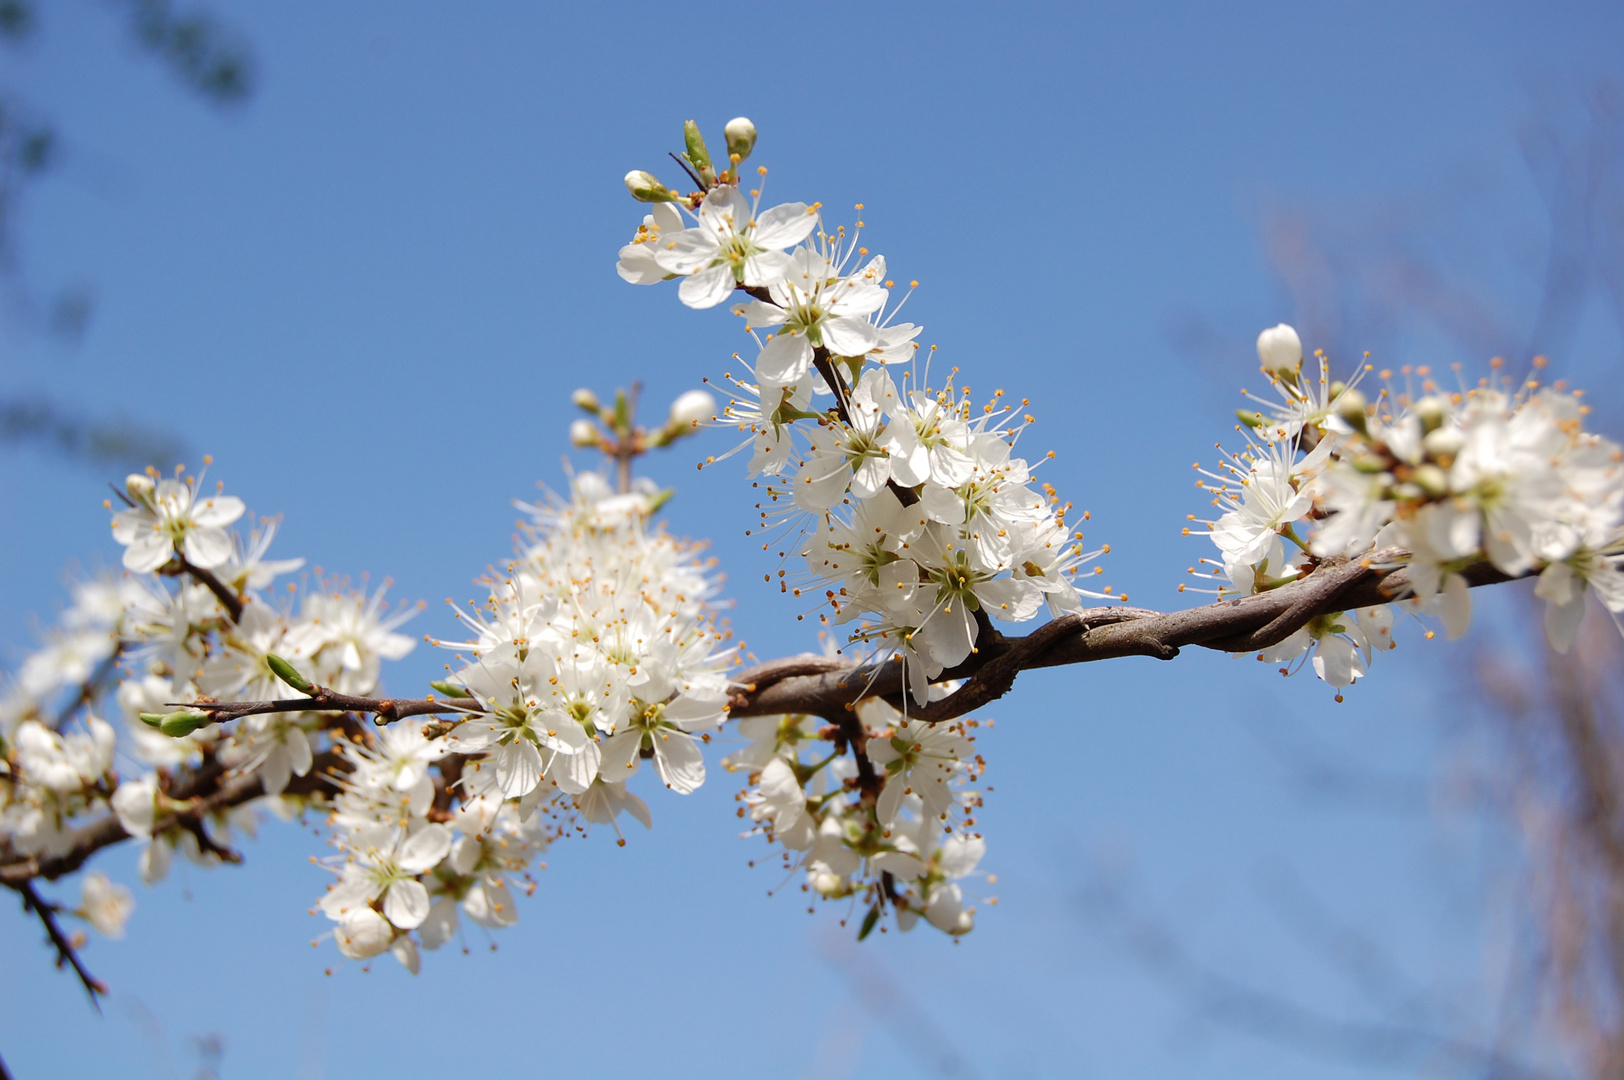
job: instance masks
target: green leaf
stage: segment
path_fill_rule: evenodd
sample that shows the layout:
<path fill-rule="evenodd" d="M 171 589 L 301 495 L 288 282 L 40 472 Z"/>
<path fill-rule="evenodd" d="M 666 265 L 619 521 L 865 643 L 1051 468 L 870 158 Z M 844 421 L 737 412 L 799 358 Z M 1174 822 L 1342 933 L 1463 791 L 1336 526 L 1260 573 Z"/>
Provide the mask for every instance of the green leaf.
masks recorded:
<path fill-rule="evenodd" d="M 862 923 L 858 936 L 858 941 L 863 941 L 872 931 L 877 924 L 881 914 L 881 906 L 877 903 L 866 915 Z"/>

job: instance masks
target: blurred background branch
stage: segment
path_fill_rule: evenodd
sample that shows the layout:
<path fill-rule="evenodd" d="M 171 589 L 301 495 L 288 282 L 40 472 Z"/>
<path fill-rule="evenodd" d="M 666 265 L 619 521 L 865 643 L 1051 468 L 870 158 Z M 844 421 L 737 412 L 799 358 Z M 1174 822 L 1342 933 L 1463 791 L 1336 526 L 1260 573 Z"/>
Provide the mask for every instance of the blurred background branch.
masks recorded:
<path fill-rule="evenodd" d="M 88 330 L 94 310 L 94 291 L 84 284 L 73 284 L 41 294 L 29 281 L 21 248 L 21 226 L 29 190 L 64 165 L 69 144 L 49 114 L 14 87 L 0 83 L 0 288 L 7 294 L 5 307 L 19 331 L 45 334 L 67 345 L 76 344 Z M 216 108 L 238 107 L 251 97 L 257 80 L 253 53 L 241 36 L 200 6 L 171 4 L 168 0 L 107 0 L 106 9 L 123 22 L 138 50 L 163 66 L 188 93 Z M 93 468 L 170 465 L 184 453 L 179 438 L 123 419 L 89 416 L 40 392 L 28 394 L 0 393 L 0 447 L 31 446 Z M 41 5 L 33 0 L 0 0 L 0 51 L 19 53 L 30 48 L 35 37 L 46 29 Z"/>

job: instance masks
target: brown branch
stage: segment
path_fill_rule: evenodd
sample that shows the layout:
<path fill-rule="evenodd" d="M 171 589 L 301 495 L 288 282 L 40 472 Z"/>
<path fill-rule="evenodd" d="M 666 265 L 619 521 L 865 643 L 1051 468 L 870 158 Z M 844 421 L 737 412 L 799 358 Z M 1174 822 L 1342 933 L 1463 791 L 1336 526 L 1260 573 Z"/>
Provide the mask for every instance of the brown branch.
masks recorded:
<path fill-rule="evenodd" d="M 53 730 L 60 730 L 82 706 L 89 704 L 97 697 L 105 680 L 114 671 L 122 653 L 123 643 L 116 642 L 112 651 L 80 686 L 71 700 L 62 707 L 52 724 Z"/>
<path fill-rule="evenodd" d="M 1025 637 L 981 639 L 980 646 L 961 666 L 942 672 L 937 681 L 968 679 L 956 692 L 914 714 L 932 723 L 956 718 L 1003 696 L 1021 671 L 1131 656 L 1173 659 L 1181 648 L 1192 645 L 1227 652 L 1249 652 L 1274 646 L 1319 616 L 1386 603 L 1410 593 L 1408 570 L 1396 562 L 1409 554 L 1391 547 L 1356 560 L 1328 560 L 1307 577 L 1273 590 L 1172 613 L 1126 608 L 1096 608 L 1060 617 Z M 864 697 L 884 697 L 905 692 L 902 665 L 895 656 L 882 663 L 818 670 L 810 665 L 825 658 L 802 657 L 776 661 L 739 673 L 729 707 L 734 717 L 791 713 L 832 716 Z M 1461 571 L 1470 586 L 1480 586 L 1510 579 L 1485 562 Z"/>
<path fill-rule="evenodd" d="M 221 603 L 233 623 L 240 622 L 243 609 L 243 601 L 234 591 L 209 570 L 192 565 L 178 550 L 170 562 L 159 569 L 158 573 L 168 576 L 177 576 L 184 573 L 206 587 Z"/>
<path fill-rule="evenodd" d="M 58 906 L 42 899 L 31 881 L 25 881 L 10 885 L 22 898 L 25 912 L 38 916 L 57 955 L 57 967 L 71 966 L 88 995 L 92 1005 L 100 1012 L 100 996 L 108 992 L 107 986 L 90 974 L 78 955 L 74 943 L 62 930 L 56 918 Z"/>
<path fill-rule="evenodd" d="M 325 687 L 313 684 L 311 697 L 265 701 L 219 702 L 206 698 L 191 702 L 170 704 L 208 714 L 212 722 L 225 723 L 253 715 L 288 712 L 350 712 L 374 715 L 376 723 L 380 725 L 413 716 L 437 714 L 450 711 L 466 711 L 479 708 L 473 699 L 437 700 L 432 696 L 422 699 L 384 699 L 359 697 L 342 694 Z"/>
<path fill-rule="evenodd" d="M 266 794 L 257 774 L 232 774 L 216 766 L 181 776 L 165 796 L 174 802 L 190 801 L 188 806 L 159 817 L 153 824 L 153 835 L 180 828 L 197 836 L 208 816 L 246 804 Z M 65 848 L 57 855 L 14 856 L 0 849 L 0 884 L 19 890 L 35 878 L 54 880 L 79 869 L 96 851 L 131 838 L 116 816 L 111 814 L 73 830 Z M 310 771 L 303 777 L 293 777 L 283 794 L 309 794 L 323 790 L 332 771 L 348 767 L 334 750 L 316 754 Z M 234 852 L 198 835 L 203 850 L 213 850 L 227 861 L 239 861 Z"/>

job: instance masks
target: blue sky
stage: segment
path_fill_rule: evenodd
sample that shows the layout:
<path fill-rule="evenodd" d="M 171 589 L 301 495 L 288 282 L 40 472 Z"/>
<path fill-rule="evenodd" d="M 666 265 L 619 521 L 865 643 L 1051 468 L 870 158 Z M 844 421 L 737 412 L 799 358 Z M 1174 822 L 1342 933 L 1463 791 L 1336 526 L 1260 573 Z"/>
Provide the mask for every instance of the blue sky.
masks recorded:
<path fill-rule="evenodd" d="M 1539 93 L 1575 103 L 1593 79 L 1621 77 L 1624 12 L 1612 5 L 852 5 L 695 11 L 651 5 L 229 3 L 215 9 L 253 45 L 261 78 L 252 100 L 225 113 L 195 100 L 135 47 L 104 5 L 44 2 L 36 42 L 5 57 L 0 79 L 57 122 L 67 142 L 61 169 L 31 190 L 20 221 L 23 282 L 41 294 L 81 283 L 96 296 L 89 332 L 73 347 L 2 316 L 0 393 L 33 392 L 177 433 L 255 513 L 286 515 L 276 550 L 339 574 L 393 578 L 394 596 L 431 602 L 412 630 L 446 630 L 441 598 L 475 596 L 471 579 L 510 551 L 516 499 L 561 482 L 570 389 L 641 381 L 656 404 L 725 370 L 741 339 L 727 314 L 683 310 L 671 289 L 632 289 L 614 275 L 614 253 L 640 219 L 619 178 L 637 166 L 671 177 L 682 121 L 753 117 L 771 200 L 822 200 L 832 222 L 864 203 L 865 243 L 920 286 L 908 311 L 972 387 L 1032 398 L 1039 419 L 1024 448 L 1058 453 L 1045 478 L 1092 515 L 1090 539 L 1113 544 L 1107 578 L 1147 606 L 1168 607 L 1198 545 L 1178 534 L 1197 500 L 1188 469 L 1230 431 L 1257 329 L 1306 315 L 1259 239 L 1270 216 L 1291 208 L 1346 231 L 1391 221 L 1518 326 L 1532 323 L 1547 222 L 1515 137 Z M 830 911 L 809 917 L 740 839 L 725 773 L 689 799 L 651 791 L 653 833 L 561 844 L 500 951 L 433 955 L 415 980 L 389 962 L 322 975 L 335 951 L 309 948 L 319 840 L 271 821 L 238 870 L 182 873 L 138 898 L 128 937 L 86 951 L 115 994 L 99 1020 L 14 909 L 0 910 L 0 1052 L 17 1077 L 168 1074 L 148 1050 L 154 1030 L 187 1076 L 190 1036 L 219 1033 L 228 1077 L 414 1075 L 467 1069 L 630 1076 L 1341 1077 L 1354 1071 L 1203 1023 L 1126 953 L 1079 898 L 1100 866 L 1130 867 L 1139 911 L 1167 920 L 1207 965 L 1337 1016 L 1369 1015 L 1368 1003 L 1284 927 L 1278 900 L 1292 881 L 1342 922 L 1378 934 L 1415 981 L 1452 987 L 1470 1014 L 1485 945 L 1472 889 L 1449 887 L 1470 846 L 1409 805 L 1356 808 L 1307 790 L 1282 745 L 1424 786 L 1437 757 L 1441 697 L 1429 687 L 1450 653 L 1411 630 L 1341 707 L 1323 685 L 1210 654 L 1030 674 L 989 712 L 987 854 L 1000 902 L 962 944 L 926 932 L 869 941 L 854 955 Z M 64 567 L 117 564 L 102 505 L 107 477 L 31 450 L 0 455 L 0 639 L 13 661 L 60 603 Z M 789 602 L 764 586 L 743 468 L 693 469 L 722 437 L 686 443 L 650 467 L 680 493 L 667 512 L 674 532 L 710 538 L 727 576 L 733 625 L 762 658 L 817 647 Z M 1443 344 L 1422 323 L 1360 327 L 1357 310 L 1337 332 L 1391 364 L 1440 361 Z M 1617 330 L 1597 308 L 1554 356 L 1559 369 L 1617 386 Z M 426 645 L 385 672 L 392 690 L 414 692 L 443 662 Z M 133 852 L 112 852 L 98 865 L 133 883 Z M 1214 346 L 1187 346 L 1192 320 Z"/>

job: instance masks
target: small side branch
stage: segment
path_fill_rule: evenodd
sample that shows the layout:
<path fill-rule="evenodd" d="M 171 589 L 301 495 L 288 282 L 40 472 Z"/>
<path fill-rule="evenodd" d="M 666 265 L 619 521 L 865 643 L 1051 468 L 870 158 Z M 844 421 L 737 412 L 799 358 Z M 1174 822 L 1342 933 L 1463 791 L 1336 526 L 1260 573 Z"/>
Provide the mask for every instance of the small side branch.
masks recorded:
<path fill-rule="evenodd" d="M 169 576 L 187 575 L 206 587 L 218 600 L 225 609 L 233 623 L 239 623 L 243 612 L 243 600 L 210 570 L 198 567 L 190 563 L 183 554 L 177 551 L 170 563 L 160 569 L 159 573 Z"/>
<path fill-rule="evenodd" d="M 414 716 L 467 711 L 478 708 L 473 699 L 440 700 L 432 696 L 422 699 L 386 699 L 358 697 L 339 693 L 325 687 L 313 686 L 311 696 L 304 698 L 241 702 L 219 702 L 209 699 L 173 704 L 207 714 L 212 722 L 225 723 L 253 715 L 287 712 L 349 712 L 372 715 L 379 725 Z"/>
<path fill-rule="evenodd" d="M 25 912 L 32 913 L 40 920 L 57 955 L 57 967 L 70 966 L 84 988 L 93 1006 L 100 1012 L 100 997 L 108 992 L 106 985 L 91 975 L 79 957 L 74 942 L 62 929 L 56 918 L 58 906 L 42 899 L 31 881 L 25 881 L 10 886 L 22 897 Z"/>

